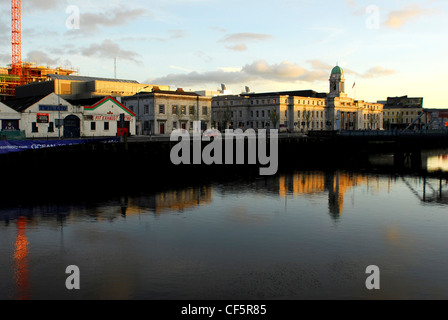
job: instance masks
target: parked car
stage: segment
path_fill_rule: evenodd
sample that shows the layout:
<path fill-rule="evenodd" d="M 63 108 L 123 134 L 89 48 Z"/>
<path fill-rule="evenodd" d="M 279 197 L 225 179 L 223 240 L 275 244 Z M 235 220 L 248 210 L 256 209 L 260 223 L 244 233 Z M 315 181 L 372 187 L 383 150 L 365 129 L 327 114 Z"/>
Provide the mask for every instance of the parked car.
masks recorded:
<path fill-rule="evenodd" d="M 203 134 L 204 137 L 216 137 L 220 135 L 220 132 L 218 130 L 214 129 L 207 129 L 209 130 L 205 130 Z"/>

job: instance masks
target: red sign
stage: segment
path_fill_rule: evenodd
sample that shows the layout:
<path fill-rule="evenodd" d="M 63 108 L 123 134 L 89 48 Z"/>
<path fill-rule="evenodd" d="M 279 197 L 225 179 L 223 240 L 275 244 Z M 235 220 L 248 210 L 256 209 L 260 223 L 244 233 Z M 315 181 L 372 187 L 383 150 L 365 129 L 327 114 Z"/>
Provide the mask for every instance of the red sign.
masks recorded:
<path fill-rule="evenodd" d="M 37 123 L 49 123 L 49 114 L 39 113 L 37 113 Z"/>
<path fill-rule="evenodd" d="M 118 115 L 94 115 L 93 117 L 93 121 L 120 121 L 120 116 Z M 132 117 L 130 116 L 126 116 L 125 119 L 125 121 L 132 121 Z"/>

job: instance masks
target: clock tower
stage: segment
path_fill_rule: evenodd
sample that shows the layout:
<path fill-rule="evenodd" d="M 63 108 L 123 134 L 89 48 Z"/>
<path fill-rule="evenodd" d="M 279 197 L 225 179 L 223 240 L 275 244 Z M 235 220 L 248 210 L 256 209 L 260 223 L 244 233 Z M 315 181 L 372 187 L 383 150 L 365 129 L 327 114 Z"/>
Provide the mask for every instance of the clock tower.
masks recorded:
<path fill-rule="evenodd" d="M 341 67 L 337 66 L 333 68 L 329 81 L 330 83 L 330 87 L 329 96 L 332 97 L 347 97 L 347 95 L 345 92 L 345 79 L 344 75 L 343 70 Z"/>

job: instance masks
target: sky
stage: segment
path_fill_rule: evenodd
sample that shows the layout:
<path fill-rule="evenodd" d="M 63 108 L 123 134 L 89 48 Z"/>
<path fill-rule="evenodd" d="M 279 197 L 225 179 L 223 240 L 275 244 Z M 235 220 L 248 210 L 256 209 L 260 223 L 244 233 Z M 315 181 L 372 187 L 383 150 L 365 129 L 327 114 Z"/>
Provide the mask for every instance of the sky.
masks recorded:
<path fill-rule="evenodd" d="M 242 93 L 247 85 L 253 93 L 287 90 L 313 90 L 328 93 L 331 69 L 337 64 L 343 68 L 346 80 L 346 90 L 351 98 L 374 102 L 397 96 L 423 97 L 425 108 L 448 108 L 448 102 L 445 97 L 448 49 L 448 0 L 249 0 L 156 0 L 148 1 L 126 0 L 22 0 L 22 60 L 52 67 L 70 67 L 79 71 L 79 75 L 114 78 L 114 61 L 116 57 L 117 78 L 187 90 L 218 90 L 222 83 L 235 94 Z M 11 0 L 0 0 L 0 66 L 11 64 Z"/>

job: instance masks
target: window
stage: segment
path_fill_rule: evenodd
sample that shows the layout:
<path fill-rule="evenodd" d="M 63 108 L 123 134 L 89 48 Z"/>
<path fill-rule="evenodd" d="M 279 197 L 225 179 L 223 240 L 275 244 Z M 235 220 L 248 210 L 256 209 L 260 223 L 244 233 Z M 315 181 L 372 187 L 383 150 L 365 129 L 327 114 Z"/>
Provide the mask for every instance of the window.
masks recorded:
<path fill-rule="evenodd" d="M 259 111 L 256 111 L 256 116 L 258 119 L 259 115 Z"/>
<path fill-rule="evenodd" d="M 109 122 L 104 122 L 104 131 L 109 131 Z"/>
<path fill-rule="evenodd" d="M 265 116 L 265 111 L 263 109 L 262 114 L 263 119 Z"/>
<path fill-rule="evenodd" d="M 203 115 L 207 115 L 208 114 L 208 110 L 207 106 L 203 106 L 202 109 L 202 113 Z"/>
<path fill-rule="evenodd" d="M 149 114 L 149 105 L 144 105 L 144 114 Z"/>
<path fill-rule="evenodd" d="M 177 122 L 173 122 L 173 129 L 177 129 Z"/>
<path fill-rule="evenodd" d="M 50 122 L 49 124 L 48 131 L 50 133 L 54 132 L 54 122 Z"/>
<path fill-rule="evenodd" d="M 287 117 L 287 110 L 285 110 L 285 117 Z"/>
<path fill-rule="evenodd" d="M 255 116 L 254 115 L 253 111 L 251 111 L 251 117 Z"/>
<path fill-rule="evenodd" d="M 177 114 L 177 107 L 178 109 L 177 105 L 173 105 L 172 108 L 172 113 L 173 115 Z"/>
<path fill-rule="evenodd" d="M 35 133 L 39 132 L 38 129 L 37 124 L 38 123 L 34 122 L 32 124 L 32 132 Z"/>
<path fill-rule="evenodd" d="M 91 122 L 91 131 L 95 131 L 96 129 L 96 122 Z"/>
<path fill-rule="evenodd" d="M 182 106 L 181 109 L 181 111 L 182 115 L 186 115 L 186 106 Z"/>
<path fill-rule="evenodd" d="M 298 111 L 298 118 L 302 117 L 301 116 L 301 111 Z"/>
<path fill-rule="evenodd" d="M 239 111 L 239 116 L 241 119 L 242 115 L 242 111 Z"/>
<path fill-rule="evenodd" d="M 195 111 L 194 108 L 195 110 L 194 106 L 189 106 L 189 115 L 194 115 Z"/>
<path fill-rule="evenodd" d="M 165 105 L 159 105 L 159 114 L 165 114 Z M 146 105 L 145 107 L 145 114 L 146 112 Z M 148 109 L 148 114 L 149 112 L 149 107 Z"/>

